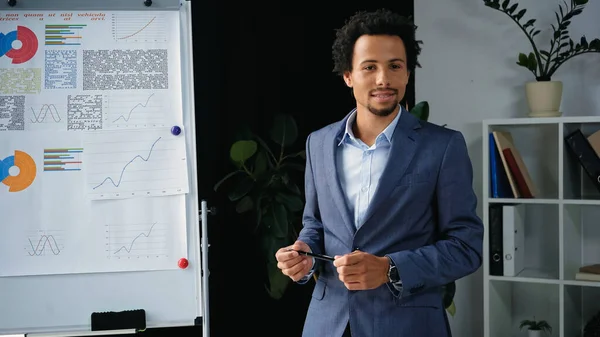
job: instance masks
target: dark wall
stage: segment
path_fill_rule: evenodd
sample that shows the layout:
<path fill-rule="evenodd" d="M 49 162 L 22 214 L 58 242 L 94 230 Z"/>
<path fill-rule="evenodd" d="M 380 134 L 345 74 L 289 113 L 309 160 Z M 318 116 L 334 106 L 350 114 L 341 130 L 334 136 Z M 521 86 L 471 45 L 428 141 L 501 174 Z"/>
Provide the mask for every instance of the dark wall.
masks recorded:
<path fill-rule="evenodd" d="M 193 2 L 194 63 L 199 186 L 199 195 L 218 210 L 217 214 L 209 217 L 209 250 L 211 336 L 228 336 L 239 331 L 256 332 L 263 336 L 300 336 L 313 285 L 293 285 L 281 301 L 270 300 L 263 289 L 259 275 L 263 272 L 250 229 L 236 213 L 224 194 L 213 192 L 213 185 L 232 168 L 228 160 L 229 147 L 237 129 L 242 126 L 248 126 L 257 132 L 264 132 L 272 115 L 281 112 L 293 114 L 298 124 L 300 137 L 299 146 L 303 148 L 308 133 L 340 119 L 354 107 L 350 92 L 341 79 L 332 73 L 331 48 L 335 29 L 343 25 L 345 19 L 357 10 L 368 10 L 382 7 L 383 2 L 367 1 L 368 5 L 342 3 L 337 8 L 332 2 L 330 9 L 300 4 L 282 6 L 265 2 L 240 2 L 234 6 L 231 2 L 215 1 Z M 413 1 L 399 1 L 397 5 L 387 7 L 405 15 L 413 15 Z M 406 95 L 410 105 L 414 103 L 414 81 L 411 81 Z M 197 336 L 199 330 L 186 329 Z"/>

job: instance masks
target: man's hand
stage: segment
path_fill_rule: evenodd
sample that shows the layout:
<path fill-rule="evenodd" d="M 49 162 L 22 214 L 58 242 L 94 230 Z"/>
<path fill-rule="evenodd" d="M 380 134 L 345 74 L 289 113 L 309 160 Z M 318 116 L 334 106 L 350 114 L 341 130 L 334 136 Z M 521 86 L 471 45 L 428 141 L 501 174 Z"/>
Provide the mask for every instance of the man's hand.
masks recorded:
<path fill-rule="evenodd" d="M 301 241 L 296 241 L 293 245 L 281 248 L 276 252 L 275 256 L 278 262 L 277 267 L 281 270 L 283 274 L 288 276 L 295 282 L 307 275 L 312 267 L 312 258 L 301 254 L 293 250 L 307 251 L 306 252 L 310 251 L 310 247 L 305 243 Z"/>
<path fill-rule="evenodd" d="M 333 263 L 339 274 L 339 278 L 349 290 L 366 290 L 376 288 L 388 282 L 388 277 L 389 261 L 387 257 L 379 257 L 368 253 L 357 251 L 341 256 L 337 255 Z"/>

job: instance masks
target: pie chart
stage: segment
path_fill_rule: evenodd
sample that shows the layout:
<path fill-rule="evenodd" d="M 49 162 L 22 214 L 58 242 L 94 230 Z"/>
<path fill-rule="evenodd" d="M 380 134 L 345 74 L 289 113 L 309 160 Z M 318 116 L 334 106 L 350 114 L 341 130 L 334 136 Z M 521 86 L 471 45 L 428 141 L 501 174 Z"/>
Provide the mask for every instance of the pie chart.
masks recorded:
<path fill-rule="evenodd" d="M 14 155 L 8 157 L 0 161 L 0 181 L 9 187 L 9 192 L 16 192 L 23 191 L 31 185 L 35 179 L 37 170 L 35 162 L 29 154 L 17 150 Z M 10 175 L 9 171 L 12 167 L 16 167 L 20 170 L 17 175 Z"/>
<path fill-rule="evenodd" d="M 7 57 L 11 58 L 13 64 L 20 64 L 29 61 L 36 53 L 38 49 L 38 40 L 34 32 L 24 26 L 17 26 L 17 30 L 12 31 L 5 35 L 0 32 L 0 56 L 6 55 Z M 17 49 L 13 48 L 13 41 L 21 41 L 21 47 Z"/>

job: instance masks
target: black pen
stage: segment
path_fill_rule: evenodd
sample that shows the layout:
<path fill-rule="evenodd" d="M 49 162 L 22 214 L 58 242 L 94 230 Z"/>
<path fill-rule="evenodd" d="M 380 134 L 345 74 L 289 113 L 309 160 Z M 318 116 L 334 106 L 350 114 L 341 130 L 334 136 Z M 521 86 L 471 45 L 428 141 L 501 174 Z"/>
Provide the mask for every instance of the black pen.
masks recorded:
<path fill-rule="evenodd" d="M 312 253 L 303 251 L 295 250 L 297 252 L 302 255 L 305 255 L 313 257 L 317 259 L 319 259 L 328 261 L 332 261 L 336 260 L 334 258 L 330 256 Z"/>

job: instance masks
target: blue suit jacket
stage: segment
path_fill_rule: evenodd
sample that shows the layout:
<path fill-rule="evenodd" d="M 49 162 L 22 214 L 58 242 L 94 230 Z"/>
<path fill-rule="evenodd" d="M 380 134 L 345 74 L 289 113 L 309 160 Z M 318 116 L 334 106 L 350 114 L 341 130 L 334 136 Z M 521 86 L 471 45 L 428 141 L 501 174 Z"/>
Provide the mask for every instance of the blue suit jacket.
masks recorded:
<path fill-rule="evenodd" d="M 389 159 L 366 215 L 364 223 L 357 231 L 353 224 L 353 216 L 346 203 L 337 174 L 335 151 L 349 115 L 342 120 L 309 134 L 306 144 L 306 175 L 305 184 L 306 202 L 303 218 L 303 227 L 298 238 L 309 245 L 313 252 L 334 256 L 345 254 L 357 249 L 379 256 L 389 255 L 397 266 L 403 283 L 403 291 L 399 292 L 389 283 L 372 290 L 349 291 L 339 279 L 335 268 L 331 262 L 317 261 L 318 278 L 313 292 L 304 327 L 303 337 L 340 337 L 349 319 L 353 337 L 429 337 L 443 337 L 451 335 L 442 301 L 442 286 L 476 271 L 482 263 L 483 224 L 476 213 L 477 199 L 472 187 L 472 167 L 463 136 L 460 132 L 421 121 L 405 110 L 401 115 L 393 136 Z"/>

